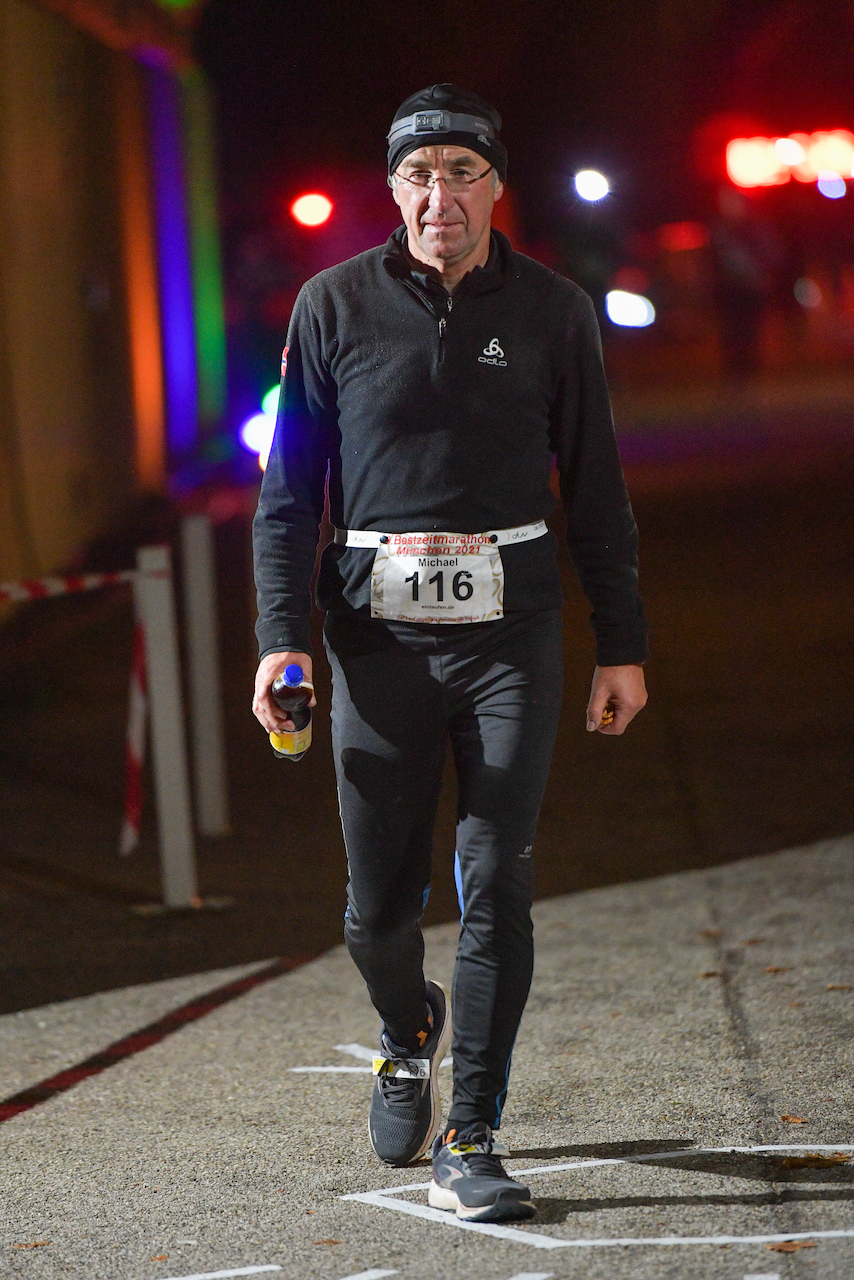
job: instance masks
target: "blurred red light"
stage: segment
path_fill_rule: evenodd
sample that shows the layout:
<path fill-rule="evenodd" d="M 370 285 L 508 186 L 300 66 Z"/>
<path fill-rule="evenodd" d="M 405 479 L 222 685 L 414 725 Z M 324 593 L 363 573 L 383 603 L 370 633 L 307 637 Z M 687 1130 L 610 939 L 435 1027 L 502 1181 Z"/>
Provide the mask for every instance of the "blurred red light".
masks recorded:
<path fill-rule="evenodd" d="M 657 237 L 660 248 L 666 252 L 685 252 L 700 249 L 706 246 L 708 242 L 708 231 L 702 223 L 691 221 L 680 222 L 665 224 L 659 227 Z"/>
<path fill-rule="evenodd" d="M 291 215 L 301 226 L 314 227 L 324 224 L 329 218 L 333 210 L 333 205 L 329 198 L 320 193 L 313 192 L 304 194 L 295 199 L 290 208 Z"/>
<path fill-rule="evenodd" d="M 800 182 L 815 182 L 822 170 L 832 171 L 844 179 L 854 176 L 854 134 L 846 130 L 819 131 L 810 135 L 798 133 L 785 138 L 754 137 L 733 139 L 726 147 L 726 165 L 729 178 L 735 185 L 745 188 L 786 183 L 793 177 Z"/>

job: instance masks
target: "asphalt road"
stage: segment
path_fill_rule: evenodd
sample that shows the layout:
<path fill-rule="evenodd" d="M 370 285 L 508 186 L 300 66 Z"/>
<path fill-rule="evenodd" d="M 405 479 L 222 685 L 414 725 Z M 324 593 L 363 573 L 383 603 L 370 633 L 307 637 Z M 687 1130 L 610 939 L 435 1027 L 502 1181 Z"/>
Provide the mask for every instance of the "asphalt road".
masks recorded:
<path fill-rule="evenodd" d="M 854 1020 L 851 938 L 854 845 L 850 838 L 731 864 L 552 898 L 535 906 L 537 961 L 533 990 L 518 1039 L 502 1135 L 511 1147 L 510 1168 L 528 1178 L 540 1208 L 535 1220 L 512 1229 L 459 1229 L 454 1215 L 425 1214 L 428 1165 L 392 1171 L 371 1153 L 365 1131 L 371 1076 L 362 1055 L 376 1043 L 377 1019 L 343 947 L 249 991 L 159 1039 L 133 1034 L 183 1005 L 200 1011 L 199 997 L 248 972 L 245 967 L 102 993 L 0 1017 L 0 1094 L 5 1099 L 50 1077 L 59 1093 L 0 1124 L 0 1245 L 3 1276 L 53 1280 L 155 1280 L 273 1268 L 286 1280 L 333 1280 L 396 1273 L 404 1280 L 531 1280 L 531 1276 L 599 1280 L 848 1280 L 854 1268 L 854 1151 L 850 1081 Z M 427 972 L 449 981 L 458 927 L 449 923 L 428 931 Z M 76 1066 L 118 1040 L 129 1050 L 122 1060 L 77 1083 Z"/>

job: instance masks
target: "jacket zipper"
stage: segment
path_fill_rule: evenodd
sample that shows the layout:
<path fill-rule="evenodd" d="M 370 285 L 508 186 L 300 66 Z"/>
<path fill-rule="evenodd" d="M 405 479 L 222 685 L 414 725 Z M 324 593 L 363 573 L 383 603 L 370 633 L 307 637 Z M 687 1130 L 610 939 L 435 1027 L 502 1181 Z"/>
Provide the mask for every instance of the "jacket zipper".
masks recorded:
<path fill-rule="evenodd" d="M 445 349 L 444 344 L 447 318 L 451 311 L 453 304 L 453 296 L 448 296 L 447 305 L 445 315 L 439 318 L 438 324 L 439 344 L 439 363 L 443 362 Z"/>

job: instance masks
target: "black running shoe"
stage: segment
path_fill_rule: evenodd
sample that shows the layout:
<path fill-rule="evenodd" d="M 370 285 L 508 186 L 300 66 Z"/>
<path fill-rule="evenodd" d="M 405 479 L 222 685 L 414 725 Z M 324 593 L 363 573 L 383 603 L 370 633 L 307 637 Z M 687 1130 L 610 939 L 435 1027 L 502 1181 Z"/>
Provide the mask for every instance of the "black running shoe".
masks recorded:
<path fill-rule="evenodd" d="M 491 1129 L 485 1122 L 475 1122 L 458 1131 L 452 1128 L 436 1139 L 433 1151 L 433 1180 L 428 1193 L 429 1204 L 435 1208 L 454 1211 L 460 1219 L 478 1222 L 500 1222 L 526 1219 L 533 1216 L 536 1210 L 528 1187 L 509 1178 L 494 1150 Z"/>
<path fill-rule="evenodd" d="M 434 1020 L 422 1048 L 412 1055 L 406 1054 L 389 1042 L 384 1033 L 381 1039 L 381 1054 L 374 1058 L 375 1081 L 369 1117 L 369 1135 L 372 1147 L 381 1160 L 392 1166 L 403 1166 L 417 1159 L 428 1149 L 441 1123 L 438 1086 L 438 1069 L 449 1047 L 452 1033 L 450 1003 L 443 988 L 437 983 L 428 980 L 425 993 Z"/>

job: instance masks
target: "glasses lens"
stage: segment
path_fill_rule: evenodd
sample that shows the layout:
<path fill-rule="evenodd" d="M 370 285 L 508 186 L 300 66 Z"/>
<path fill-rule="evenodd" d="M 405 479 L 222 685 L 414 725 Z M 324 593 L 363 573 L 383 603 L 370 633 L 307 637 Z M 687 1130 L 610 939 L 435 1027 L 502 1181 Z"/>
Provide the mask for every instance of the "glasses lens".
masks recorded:
<path fill-rule="evenodd" d="M 455 173 L 441 175 L 442 180 L 449 191 L 456 194 L 464 192 L 484 174 L 473 174 Z M 401 175 L 407 183 L 419 188 L 427 189 L 433 186 L 436 180 L 433 174 L 426 171 L 416 171 L 406 175 Z"/>

